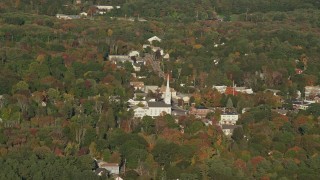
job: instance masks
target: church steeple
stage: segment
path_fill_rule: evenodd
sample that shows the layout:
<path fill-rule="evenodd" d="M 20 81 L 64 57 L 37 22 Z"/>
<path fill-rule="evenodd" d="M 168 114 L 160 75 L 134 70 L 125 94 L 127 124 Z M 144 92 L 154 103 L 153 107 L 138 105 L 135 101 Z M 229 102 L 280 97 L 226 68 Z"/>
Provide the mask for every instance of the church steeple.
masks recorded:
<path fill-rule="evenodd" d="M 169 84 L 169 74 L 167 77 L 167 84 L 165 93 L 165 97 L 164 100 L 165 104 L 171 104 L 171 92 Z"/>

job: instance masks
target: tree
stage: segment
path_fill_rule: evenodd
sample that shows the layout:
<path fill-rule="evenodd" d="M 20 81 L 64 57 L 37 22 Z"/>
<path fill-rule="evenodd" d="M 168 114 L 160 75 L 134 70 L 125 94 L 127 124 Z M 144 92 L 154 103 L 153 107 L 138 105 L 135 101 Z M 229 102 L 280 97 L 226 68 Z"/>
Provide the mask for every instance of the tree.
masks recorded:
<path fill-rule="evenodd" d="M 7 54 L 5 50 L 2 50 L 0 54 L 1 63 L 4 64 L 7 62 Z"/>
<path fill-rule="evenodd" d="M 179 151 L 179 147 L 177 144 L 165 142 L 166 141 L 159 141 L 157 142 L 153 150 L 152 149 L 152 154 L 157 162 L 162 165 L 166 165 L 170 164 L 170 163 L 175 161 Z"/>
<path fill-rule="evenodd" d="M 13 86 L 12 91 L 13 94 L 17 92 L 18 91 L 28 91 L 29 89 L 29 85 L 24 81 L 20 81 L 15 85 Z"/>
<path fill-rule="evenodd" d="M 234 108 L 233 102 L 231 98 L 229 97 L 227 102 L 226 107 L 230 109 Z"/>
<path fill-rule="evenodd" d="M 319 111 L 320 107 L 320 103 L 314 103 L 310 105 L 306 111 L 307 113 L 313 115 L 315 119 L 316 118 L 320 116 L 320 109 Z"/>
<path fill-rule="evenodd" d="M 208 171 L 208 175 L 210 179 L 230 179 L 237 178 L 232 174 L 234 174 L 236 170 L 231 167 L 231 165 L 230 161 L 221 158 L 215 157 L 207 161 Z"/>
<path fill-rule="evenodd" d="M 148 116 L 144 116 L 141 121 L 142 121 L 141 124 L 143 132 L 148 133 L 146 134 L 151 134 L 155 132 L 155 121 L 151 118 L 153 117 Z"/>
<path fill-rule="evenodd" d="M 236 128 L 235 128 L 231 137 L 232 137 L 232 139 L 238 143 L 244 138 L 244 133 L 242 127 L 238 127 Z"/>
<path fill-rule="evenodd" d="M 116 125 L 114 113 L 112 108 L 109 108 L 107 112 L 102 114 L 101 114 L 100 118 L 98 122 L 99 133 L 100 137 L 105 137 L 106 133 L 109 129 L 113 129 L 115 126 Z"/>

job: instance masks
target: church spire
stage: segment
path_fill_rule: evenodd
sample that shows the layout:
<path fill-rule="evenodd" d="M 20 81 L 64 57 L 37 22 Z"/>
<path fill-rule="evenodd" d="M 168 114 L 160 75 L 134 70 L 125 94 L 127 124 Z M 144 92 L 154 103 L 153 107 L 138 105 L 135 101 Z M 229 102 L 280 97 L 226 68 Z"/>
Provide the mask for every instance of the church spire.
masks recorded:
<path fill-rule="evenodd" d="M 165 97 L 164 100 L 166 104 L 171 104 L 171 92 L 169 84 L 169 74 L 167 77 L 167 84 L 165 93 Z"/>

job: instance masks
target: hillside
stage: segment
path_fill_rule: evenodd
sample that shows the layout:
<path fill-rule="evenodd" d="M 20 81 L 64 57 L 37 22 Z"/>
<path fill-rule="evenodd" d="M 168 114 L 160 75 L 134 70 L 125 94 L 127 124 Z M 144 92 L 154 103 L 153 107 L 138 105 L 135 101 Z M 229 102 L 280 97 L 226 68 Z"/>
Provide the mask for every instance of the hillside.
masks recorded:
<path fill-rule="evenodd" d="M 83 1 L 78 4 L 73 0 L 44 1 L 40 0 L 2 0 L 0 4 L 0 165 L 0 179 L 107 179 L 94 175 L 99 165 L 94 159 L 102 160 L 118 167 L 121 176 L 125 179 L 313 179 L 319 178 L 320 158 L 320 129 L 319 125 L 320 111 L 318 87 L 320 83 L 320 2 L 311 0 L 193 0 L 187 1 L 183 0 L 109 0 Z M 143 103 L 144 98 L 160 101 L 166 80 L 153 71 L 155 63 L 168 77 L 171 86 L 178 95 L 189 98 L 187 103 L 172 102 L 172 110 L 189 113 L 181 115 L 165 113 L 157 117 L 146 116 L 139 118 L 135 117 L 136 109 L 148 109 Z M 221 126 L 222 116 L 227 110 L 239 116 L 232 135 L 226 135 Z M 132 83 L 161 87 L 153 92 L 132 88 Z M 88 16 L 67 20 L 57 18 L 55 14 L 77 15 L 84 11 Z M 112 6 L 112 10 L 99 14 L 98 4 Z M 250 88 L 253 93 L 234 92 L 236 86 Z M 193 115 L 194 108 L 209 111 L 203 116 Z M 138 51 L 139 57 L 127 57 L 131 51 Z M 126 60 L 119 63 L 109 57 L 117 56 Z M 155 35 L 162 41 L 147 41 Z M 137 71 L 136 62 L 145 60 Z M 130 100 L 138 102 L 133 109 L 130 105 Z M 117 176 L 105 172 L 110 179 Z M 213 86 L 227 89 L 221 92 Z M 317 89 L 310 92 L 306 87 Z"/>

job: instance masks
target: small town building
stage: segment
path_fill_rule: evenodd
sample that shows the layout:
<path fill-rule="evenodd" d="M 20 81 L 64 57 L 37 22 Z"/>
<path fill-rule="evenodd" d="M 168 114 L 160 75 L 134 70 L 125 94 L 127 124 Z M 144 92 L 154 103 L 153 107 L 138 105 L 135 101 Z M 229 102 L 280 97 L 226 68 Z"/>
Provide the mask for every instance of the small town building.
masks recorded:
<path fill-rule="evenodd" d="M 80 16 L 78 15 L 70 15 L 60 14 L 56 14 L 56 17 L 59 19 L 65 20 L 80 19 Z"/>
<path fill-rule="evenodd" d="M 133 51 L 129 52 L 128 56 L 133 57 L 139 57 L 140 55 L 141 54 L 137 51 Z"/>
<path fill-rule="evenodd" d="M 155 36 L 152 37 L 148 39 L 148 40 L 151 45 L 153 41 L 156 41 L 161 42 L 161 39 L 159 37 Z"/>
<path fill-rule="evenodd" d="M 262 92 L 266 93 L 267 92 L 272 92 L 274 96 L 277 96 L 279 92 L 280 93 L 282 91 L 275 89 L 266 89 Z"/>
<path fill-rule="evenodd" d="M 319 85 L 317 86 L 306 86 L 305 89 L 305 97 L 308 99 L 312 97 L 313 95 L 313 97 L 318 96 L 320 96 L 320 87 Z"/>
<path fill-rule="evenodd" d="M 198 117 L 202 117 L 200 118 L 206 117 L 207 114 L 213 111 L 211 111 L 211 110 L 205 107 L 195 107 L 195 105 L 193 104 L 189 111 L 190 116 L 191 115 L 194 115 Z"/>
<path fill-rule="evenodd" d="M 296 100 L 298 101 L 294 101 L 292 102 L 293 106 L 293 109 L 300 110 L 307 110 L 310 104 L 314 103 L 314 101 L 302 101 Z"/>
<path fill-rule="evenodd" d="M 114 6 L 100 5 L 95 5 L 95 7 L 99 10 L 97 11 L 104 12 L 108 12 L 114 9 L 119 9 L 122 7 L 120 6 Z"/>
<path fill-rule="evenodd" d="M 88 13 L 86 12 L 81 12 L 80 15 L 82 17 L 87 17 L 88 15 Z"/>
<path fill-rule="evenodd" d="M 215 89 L 222 94 L 233 95 L 237 95 L 239 93 L 249 94 L 253 94 L 253 92 L 252 88 L 240 87 L 235 86 L 231 87 L 225 86 L 226 85 L 219 86 L 215 86 L 215 85 L 211 88 Z"/>
<path fill-rule="evenodd" d="M 144 89 L 144 82 L 140 81 L 135 81 L 137 82 L 130 82 L 130 84 L 134 89 L 135 90 L 139 90 L 143 91 Z"/>
<path fill-rule="evenodd" d="M 150 85 L 146 85 L 144 89 L 145 94 L 146 93 L 149 93 L 149 91 L 153 93 L 156 93 L 159 87 L 157 86 Z"/>
<path fill-rule="evenodd" d="M 110 174 L 114 174 L 116 175 L 120 174 L 120 167 L 118 163 L 110 163 L 102 161 L 98 161 L 97 164 L 98 162 L 98 166 L 100 169 L 104 169 L 110 172 Z"/>
<path fill-rule="evenodd" d="M 226 125 L 235 125 L 239 118 L 239 115 L 235 112 L 225 112 L 221 114 L 220 117 L 220 124 L 223 125 L 223 124 Z"/>
<path fill-rule="evenodd" d="M 130 62 L 133 60 L 127 55 L 109 55 L 109 57 L 108 57 L 110 61 L 111 61 L 115 64 L 116 64 L 120 62 L 124 63 L 125 62 Z"/>

